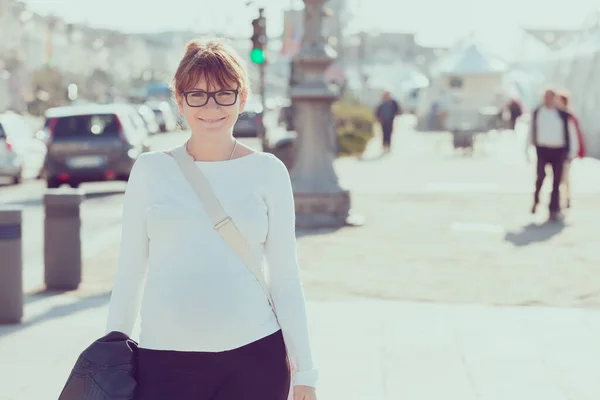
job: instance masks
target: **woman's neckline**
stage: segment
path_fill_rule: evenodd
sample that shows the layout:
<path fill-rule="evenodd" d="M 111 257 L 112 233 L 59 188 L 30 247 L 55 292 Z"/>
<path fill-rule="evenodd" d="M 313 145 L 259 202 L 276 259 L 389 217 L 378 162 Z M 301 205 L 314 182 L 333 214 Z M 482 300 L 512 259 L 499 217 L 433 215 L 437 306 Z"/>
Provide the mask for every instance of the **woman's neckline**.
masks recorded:
<path fill-rule="evenodd" d="M 262 153 L 258 151 L 253 151 L 253 152 L 237 158 L 222 160 L 216 160 L 212 161 L 206 160 L 202 160 L 198 161 L 194 160 L 192 161 L 197 165 L 220 165 L 228 163 L 235 163 L 239 160 L 247 159 L 248 158 L 252 158 L 256 155 Z M 163 151 L 158 151 L 161 153 L 175 161 L 173 156 L 168 154 Z"/>
<path fill-rule="evenodd" d="M 230 159 L 222 160 L 216 160 L 212 161 L 202 160 L 194 161 L 197 165 L 218 164 L 231 163 L 248 158 L 250 158 L 255 155 L 260 153 L 255 151 L 255 152 L 250 153 L 240 157 Z"/>

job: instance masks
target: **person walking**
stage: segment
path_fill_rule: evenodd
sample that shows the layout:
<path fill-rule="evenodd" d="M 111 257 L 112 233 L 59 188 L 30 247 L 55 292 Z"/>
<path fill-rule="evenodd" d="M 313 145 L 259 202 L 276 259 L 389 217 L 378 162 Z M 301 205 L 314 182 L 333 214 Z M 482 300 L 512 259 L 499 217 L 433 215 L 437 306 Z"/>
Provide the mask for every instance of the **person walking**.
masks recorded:
<path fill-rule="evenodd" d="M 234 139 L 232 131 L 239 114 L 243 112 L 250 93 L 248 74 L 243 62 L 230 46 L 219 40 L 193 40 L 187 46 L 171 84 L 179 111 L 190 127 L 191 135 L 185 143 L 168 152 L 157 151 L 141 154 L 132 169 L 124 197 L 121 248 L 105 332 L 122 332 L 130 337 L 140 311 L 140 331 L 136 371 L 136 400 L 286 400 L 293 386 L 293 400 L 315 400 L 318 373 L 312 358 L 304 294 L 296 254 L 294 199 L 288 172 L 282 161 L 267 153 L 257 152 Z M 246 257 L 255 257 L 260 266 L 265 261 L 266 288 L 222 234 L 221 228 L 230 233 L 237 230 L 249 247 Z M 212 220 L 215 203 L 203 202 L 191 182 L 203 176 L 228 216 L 215 225 Z M 186 161 L 192 176 L 186 175 L 180 163 Z"/>
<path fill-rule="evenodd" d="M 512 97 L 507 106 L 508 111 L 509 115 L 509 129 L 514 131 L 516 126 L 517 120 L 522 116 L 523 112 L 522 105 L 520 101 L 517 97 Z"/>
<path fill-rule="evenodd" d="M 532 114 L 531 122 L 528 139 L 528 145 L 535 146 L 537 156 L 536 177 L 533 206 L 531 212 L 535 213 L 540 200 L 540 193 L 546 174 L 546 165 L 552 166 L 553 179 L 551 199 L 549 204 L 550 220 L 556 220 L 561 216 L 560 197 L 560 187 L 564 166 L 566 161 L 575 157 L 579 148 L 576 131 L 571 114 L 556 106 L 556 94 L 554 90 L 549 89 L 544 92 L 543 104 L 535 109 Z"/>
<path fill-rule="evenodd" d="M 401 114 L 402 112 L 400 105 L 396 100 L 392 98 L 390 92 L 386 91 L 382 95 L 382 100 L 377 107 L 375 112 L 377 119 L 380 123 L 383 136 L 383 149 L 385 153 L 390 152 L 391 146 L 391 138 L 393 131 L 393 127 L 396 116 Z"/>
<path fill-rule="evenodd" d="M 570 96 L 565 90 L 557 96 L 557 103 L 560 108 L 570 113 L 577 135 L 578 145 L 577 158 L 584 158 L 586 152 L 583 134 L 580 127 L 579 120 L 570 108 Z M 563 171 L 561 183 L 563 185 L 565 194 L 567 208 L 571 208 L 571 198 L 570 175 L 572 159 L 567 159 L 563 168 Z"/>

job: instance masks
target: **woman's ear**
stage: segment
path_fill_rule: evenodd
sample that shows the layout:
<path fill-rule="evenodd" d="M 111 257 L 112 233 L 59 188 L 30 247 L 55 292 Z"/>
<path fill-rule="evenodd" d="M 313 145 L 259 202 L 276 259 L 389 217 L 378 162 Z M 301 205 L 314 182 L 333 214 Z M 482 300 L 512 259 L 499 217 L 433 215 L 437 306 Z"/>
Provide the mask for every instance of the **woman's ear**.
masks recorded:
<path fill-rule="evenodd" d="M 240 92 L 240 103 L 239 112 L 240 114 L 244 112 L 247 101 L 248 95 L 248 91 L 244 90 L 241 94 Z"/>
<path fill-rule="evenodd" d="M 183 102 L 184 100 L 182 95 L 178 94 L 176 94 L 176 100 L 177 106 L 179 113 L 183 115 Z"/>

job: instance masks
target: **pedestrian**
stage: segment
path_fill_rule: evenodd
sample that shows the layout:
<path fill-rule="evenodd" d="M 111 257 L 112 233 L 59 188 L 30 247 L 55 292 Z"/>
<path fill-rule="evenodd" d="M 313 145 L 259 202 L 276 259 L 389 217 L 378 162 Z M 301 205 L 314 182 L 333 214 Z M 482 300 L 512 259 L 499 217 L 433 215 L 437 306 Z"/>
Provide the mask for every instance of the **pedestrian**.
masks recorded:
<path fill-rule="evenodd" d="M 517 97 L 513 97 L 509 102 L 507 107 L 509 114 L 509 129 L 515 131 L 516 123 L 519 117 L 521 117 L 523 113 L 522 106 L 520 101 Z"/>
<path fill-rule="evenodd" d="M 554 90 L 549 89 L 544 92 L 543 104 L 535 109 L 532 114 L 528 140 L 528 145 L 535 146 L 537 157 L 536 178 L 532 213 L 535 213 L 539 202 L 540 191 L 546 175 L 546 165 L 551 165 L 553 176 L 552 192 L 549 206 L 550 220 L 556 220 L 561 216 L 560 197 L 560 186 L 565 162 L 575 157 L 579 148 L 575 126 L 570 113 L 556 106 L 556 94 Z"/>
<path fill-rule="evenodd" d="M 226 42 L 215 39 L 207 41 L 194 40 L 188 43 L 171 84 L 178 108 L 190 127 L 191 134 L 185 143 L 169 152 L 156 151 L 142 154 L 132 169 L 124 197 L 122 235 L 119 258 L 105 332 L 122 332 L 130 337 L 140 311 L 140 330 L 136 372 L 136 400 L 168 400 L 173 399 L 208 400 L 285 400 L 292 388 L 294 400 L 314 400 L 317 375 L 311 352 L 304 294 L 296 256 L 295 213 L 290 177 L 283 163 L 270 154 L 255 151 L 234 139 L 232 131 L 239 114 L 243 112 L 250 92 L 246 66 Z M 211 221 L 215 205 L 202 201 L 190 181 L 203 175 L 229 217 L 215 224 Z M 250 248 L 243 258 L 218 231 L 227 225 L 230 233 L 235 229 Z M 268 292 L 246 262 L 247 257 L 266 262 Z M 183 174 L 182 159 L 191 167 Z"/>
<path fill-rule="evenodd" d="M 568 91 L 562 91 L 557 97 L 557 102 L 558 106 L 569 113 L 574 124 L 577 136 L 578 145 L 577 157 L 581 158 L 585 157 L 585 143 L 578 119 L 570 108 L 569 104 L 570 102 L 570 97 Z M 571 207 L 570 173 L 572 159 L 567 159 L 563 168 L 562 180 L 561 183 L 564 187 L 567 208 Z"/>
<path fill-rule="evenodd" d="M 381 126 L 383 137 L 383 148 L 384 152 L 389 152 L 391 148 L 391 139 L 395 117 L 402 113 L 399 103 L 394 99 L 393 99 L 389 91 L 383 91 L 381 103 L 377 106 L 375 114 Z"/>

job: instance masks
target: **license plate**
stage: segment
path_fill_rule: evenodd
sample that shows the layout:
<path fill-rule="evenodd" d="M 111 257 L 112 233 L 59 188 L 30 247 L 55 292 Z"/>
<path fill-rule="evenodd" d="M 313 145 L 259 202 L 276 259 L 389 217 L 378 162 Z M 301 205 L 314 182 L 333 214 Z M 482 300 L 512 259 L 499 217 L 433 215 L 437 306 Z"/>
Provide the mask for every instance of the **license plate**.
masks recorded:
<path fill-rule="evenodd" d="M 67 163 L 70 167 L 75 168 L 84 168 L 97 167 L 102 165 L 104 161 L 104 158 L 100 156 L 83 156 L 79 157 L 74 157 L 69 159 Z"/>

